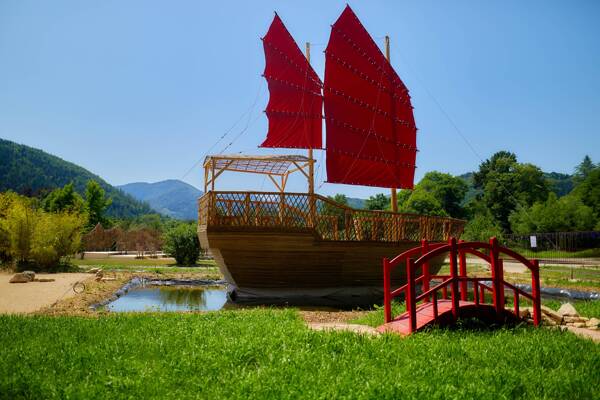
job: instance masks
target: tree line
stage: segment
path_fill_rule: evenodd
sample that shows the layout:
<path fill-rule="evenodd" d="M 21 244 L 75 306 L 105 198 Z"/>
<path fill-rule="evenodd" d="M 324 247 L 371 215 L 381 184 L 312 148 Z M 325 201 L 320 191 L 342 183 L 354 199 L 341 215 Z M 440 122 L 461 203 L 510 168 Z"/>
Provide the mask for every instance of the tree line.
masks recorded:
<path fill-rule="evenodd" d="M 20 269 L 26 267 L 50 269 L 68 265 L 70 257 L 79 252 L 98 249 L 85 248 L 99 244 L 89 239 L 95 239 L 94 232 L 102 231 L 106 228 L 119 234 L 112 238 L 104 234 L 103 239 L 108 238 L 108 243 L 100 250 L 114 250 L 114 246 L 119 245 L 126 250 L 147 251 L 155 252 L 161 249 L 175 258 L 178 264 L 192 265 L 196 262 L 200 254 L 200 248 L 196 232 L 196 224 L 178 221 L 156 214 L 148 214 L 133 218 L 119 219 L 107 216 L 107 210 L 113 201 L 96 181 L 90 179 L 87 183 L 83 197 L 76 192 L 72 182 L 50 192 L 44 197 L 28 197 L 9 191 L 0 194 L 0 263 L 13 265 Z"/>
<path fill-rule="evenodd" d="M 402 212 L 459 218 L 468 220 L 463 238 L 470 240 L 484 240 L 492 236 L 501 237 L 506 234 L 519 233 L 600 230 L 600 164 L 595 164 L 587 155 L 577 167 L 571 179 L 566 180 L 559 174 L 546 174 L 538 167 L 529 163 L 520 163 L 513 152 L 499 151 L 481 163 L 476 172 L 459 177 L 436 171 L 428 172 L 415 186 L 413 190 L 401 190 L 398 194 L 398 210 Z M 371 210 L 387 210 L 391 209 L 389 196 L 378 194 L 366 200 L 365 208 Z M 330 198 L 340 203 L 347 204 L 345 195 L 339 194 Z"/>

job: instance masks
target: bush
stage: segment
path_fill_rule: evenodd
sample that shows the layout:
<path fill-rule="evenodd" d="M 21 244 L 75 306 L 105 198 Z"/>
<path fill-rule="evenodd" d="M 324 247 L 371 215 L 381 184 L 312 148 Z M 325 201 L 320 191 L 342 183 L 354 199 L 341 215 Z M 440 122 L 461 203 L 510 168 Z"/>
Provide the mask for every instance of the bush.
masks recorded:
<path fill-rule="evenodd" d="M 77 252 L 81 244 L 81 231 L 85 223 L 85 216 L 81 214 L 63 212 L 57 213 L 45 212 L 41 209 L 37 209 L 29 198 L 21 196 L 11 196 L 10 201 L 4 201 L 8 198 L 4 194 L 0 199 L 0 256 L 4 262 L 11 259 L 20 264 L 34 263 L 45 268 L 54 267 L 66 260 L 67 257 Z"/>
<path fill-rule="evenodd" d="M 68 261 L 68 257 L 76 253 L 79 249 L 81 245 L 81 231 L 86 222 L 84 217 L 78 214 L 64 213 L 39 213 L 38 218 L 33 234 L 31 252 L 31 257 L 36 264 L 46 268 L 52 267 L 62 263 Z"/>
<path fill-rule="evenodd" d="M 594 228 L 594 214 L 592 208 L 585 205 L 580 199 L 573 195 L 569 195 L 559 198 L 552 192 L 545 202 L 538 202 L 527 208 L 520 208 L 513 212 L 509 218 L 513 232 L 523 234 L 536 232 L 588 231 Z"/>
<path fill-rule="evenodd" d="M 183 223 L 171 229 L 165 234 L 165 242 L 163 249 L 167 254 L 175 258 L 177 265 L 190 265 L 195 264 L 201 252 L 195 224 Z"/>

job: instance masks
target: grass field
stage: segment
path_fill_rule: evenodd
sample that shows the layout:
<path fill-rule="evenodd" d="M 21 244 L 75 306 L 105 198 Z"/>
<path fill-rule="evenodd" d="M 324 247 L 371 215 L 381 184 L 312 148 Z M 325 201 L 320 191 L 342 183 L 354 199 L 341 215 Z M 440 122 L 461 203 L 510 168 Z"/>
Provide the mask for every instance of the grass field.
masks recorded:
<path fill-rule="evenodd" d="M 541 286 L 594 290 L 600 290 L 600 266 L 584 266 L 542 265 L 540 269 Z M 528 270 L 524 273 L 515 273 L 505 272 L 506 281 L 531 284 L 531 275 Z M 469 264 L 467 261 L 468 267 L 468 275 L 473 276 L 491 276 L 489 267 L 479 264 Z M 449 275 L 449 264 L 444 264 L 440 270 L 440 274 Z"/>
<path fill-rule="evenodd" d="M 200 260 L 193 266 L 177 266 L 171 258 L 152 258 L 138 259 L 132 258 L 108 257 L 110 258 L 88 259 L 77 259 L 71 260 L 72 264 L 78 267 L 85 268 L 101 268 L 106 271 L 121 270 L 141 271 L 159 273 L 191 273 L 198 272 L 219 274 L 218 268 L 213 260 Z"/>
<path fill-rule="evenodd" d="M 547 398 L 596 399 L 600 397 L 600 346 L 560 331 L 525 327 L 494 330 L 434 330 L 405 339 L 390 334 L 375 338 L 346 333 L 313 332 L 307 329 L 294 310 L 256 310 L 224 311 L 206 314 L 165 314 L 113 315 L 96 318 L 0 316 L 0 397 L 9 399 L 34 398 L 362 398 Z"/>

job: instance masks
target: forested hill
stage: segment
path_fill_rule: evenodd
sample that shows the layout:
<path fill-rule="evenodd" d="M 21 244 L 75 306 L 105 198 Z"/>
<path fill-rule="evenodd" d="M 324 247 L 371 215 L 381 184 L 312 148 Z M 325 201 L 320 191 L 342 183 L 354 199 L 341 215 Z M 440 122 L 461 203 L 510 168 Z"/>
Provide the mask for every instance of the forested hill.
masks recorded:
<path fill-rule="evenodd" d="M 118 188 L 131 195 L 137 199 L 148 203 L 155 211 L 173 218 L 185 220 L 196 220 L 198 216 L 197 200 L 203 193 L 194 186 L 178 180 L 167 180 L 154 183 L 139 182 L 118 186 Z"/>
<path fill-rule="evenodd" d="M 96 180 L 102 187 L 108 196 L 112 198 L 112 203 L 106 212 L 111 217 L 126 218 L 154 212 L 150 206 L 133 198 L 107 183 L 100 177 L 77 165 L 37 149 L 2 139 L 0 139 L 0 191 L 12 190 L 18 193 L 28 195 L 39 195 L 72 182 L 78 193 L 83 194 L 88 180 Z"/>

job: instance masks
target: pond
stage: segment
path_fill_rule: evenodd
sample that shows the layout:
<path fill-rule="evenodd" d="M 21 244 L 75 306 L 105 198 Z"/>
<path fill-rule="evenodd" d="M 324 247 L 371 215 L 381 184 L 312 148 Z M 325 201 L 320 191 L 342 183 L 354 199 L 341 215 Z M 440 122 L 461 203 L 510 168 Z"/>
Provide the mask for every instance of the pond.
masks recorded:
<path fill-rule="evenodd" d="M 221 286 L 163 286 L 159 287 L 153 286 L 148 287 L 141 287 L 130 290 L 126 293 L 106 306 L 109 311 L 118 312 L 129 312 L 162 311 L 172 312 L 183 311 L 212 311 L 221 309 L 227 301 L 227 291 L 225 287 Z"/>

